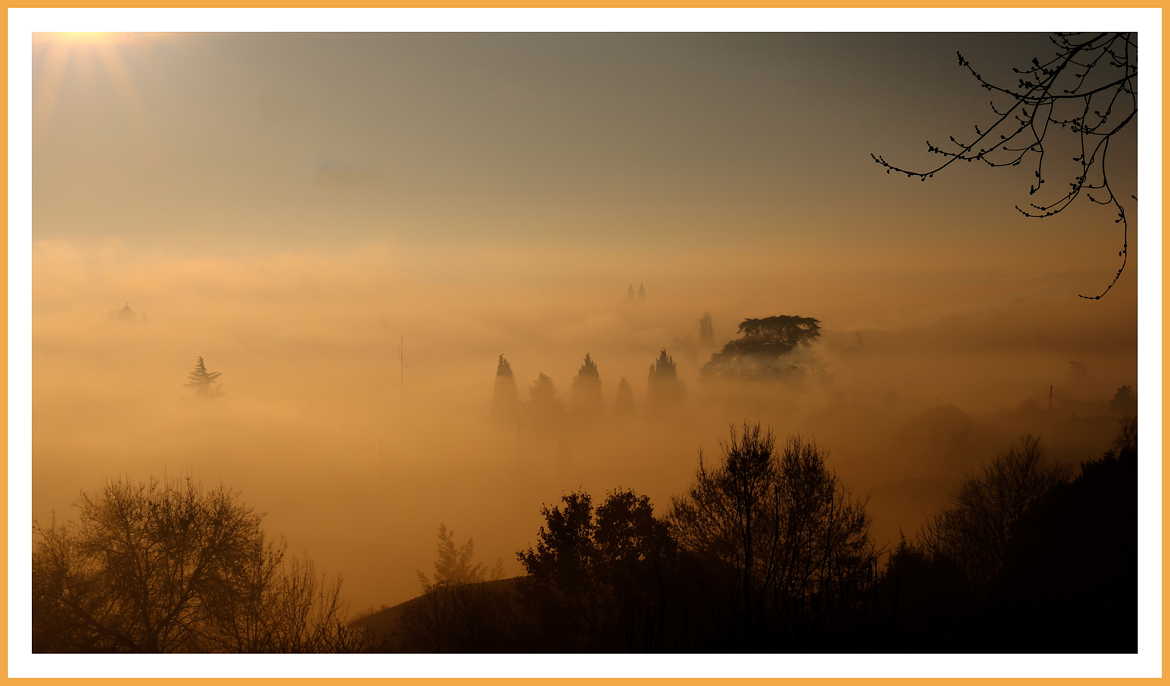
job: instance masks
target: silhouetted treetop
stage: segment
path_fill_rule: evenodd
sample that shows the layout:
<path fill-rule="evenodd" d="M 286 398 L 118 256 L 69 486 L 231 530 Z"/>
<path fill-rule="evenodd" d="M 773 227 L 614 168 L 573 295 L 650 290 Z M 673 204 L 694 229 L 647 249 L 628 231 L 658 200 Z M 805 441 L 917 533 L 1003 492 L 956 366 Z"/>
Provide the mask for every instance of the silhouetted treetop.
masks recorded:
<path fill-rule="evenodd" d="M 1048 37 L 1056 53 L 1042 61 L 1036 56 L 1023 68 L 1012 68 L 1018 80 L 1014 85 L 995 83 L 984 77 L 961 53 L 957 53 L 958 62 L 992 98 L 989 104 L 994 115 L 987 124 L 974 126 L 974 134 L 964 137 L 949 136 L 949 142 L 939 145 L 926 141 L 928 151 L 943 158 L 937 165 L 915 171 L 892 164 L 880 155 L 871 153 L 872 159 L 889 173 L 894 172 L 925 181 L 958 161 L 983 163 L 991 167 L 1017 166 L 1031 158 L 1033 166 L 1033 178 L 1028 195 L 1036 195 L 1047 182 L 1046 174 L 1054 165 L 1045 158 L 1054 146 L 1053 133 L 1068 132 L 1071 145 L 1075 147 L 1073 176 L 1058 190 L 1052 199 L 1015 206 L 1025 218 L 1046 218 L 1063 212 L 1083 193 L 1091 203 L 1112 206 L 1116 212 L 1115 222 L 1121 226 L 1120 264 L 1109 283 L 1096 295 L 1079 295 L 1086 299 L 1099 300 L 1111 290 L 1125 269 L 1128 255 L 1128 215 L 1110 184 L 1109 149 L 1114 136 L 1131 126 L 1137 116 L 1137 56 L 1136 33 L 1054 33 Z"/>
<path fill-rule="evenodd" d="M 216 385 L 221 373 L 217 371 L 209 371 L 206 366 L 204 358 L 200 355 L 193 370 L 189 373 L 188 378 L 187 386 L 194 388 L 197 394 L 202 395 L 213 395 L 217 394 L 218 389 Z"/>
<path fill-rule="evenodd" d="M 663 348 L 655 361 L 650 367 L 649 376 L 652 382 L 668 379 L 673 379 L 677 378 L 677 369 L 672 357 L 668 353 Z"/>
<path fill-rule="evenodd" d="M 224 488 L 204 491 L 188 480 L 181 482 L 111 482 L 96 496 L 82 494 L 77 524 L 36 527 L 33 555 L 33 609 L 34 651 L 43 652 L 328 652 L 358 650 L 360 636 L 343 624 L 339 582 L 326 585 L 309 562 L 287 559 L 284 544 L 271 542 L 261 529 L 261 517 Z"/>
<path fill-rule="evenodd" d="M 500 354 L 498 359 L 497 372 L 497 376 L 504 377 L 512 377 L 513 373 L 510 364 L 506 359 L 503 354 Z"/>
<path fill-rule="evenodd" d="M 820 335 L 820 321 L 814 318 L 784 315 L 761 318 L 747 318 L 739 325 L 738 330 L 746 339 L 785 345 L 789 349 L 800 343 L 808 344 Z"/>
<path fill-rule="evenodd" d="M 745 424 L 738 433 L 733 426 L 728 441 L 722 445 L 723 461 L 709 468 L 700 453 L 695 483 L 685 496 L 674 499 L 670 520 L 675 537 L 683 548 L 720 561 L 736 572 L 741 615 L 747 632 L 766 607 L 793 618 L 811 611 L 810 601 L 818 595 L 823 603 L 845 600 L 850 593 L 864 590 L 872 581 L 877 557 L 869 537 L 869 519 L 863 504 L 852 499 L 824 461 L 825 452 L 809 441 L 794 437 L 778 452 L 772 432 L 763 430 L 759 424 Z"/>
<path fill-rule="evenodd" d="M 551 378 L 547 375 L 540 372 L 538 376 L 530 390 L 530 395 L 532 403 L 553 403 L 558 402 L 555 386 Z"/>
<path fill-rule="evenodd" d="M 520 406 L 519 398 L 511 366 L 502 353 L 499 357 L 493 390 L 492 415 L 495 420 L 504 423 L 512 423 L 518 419 Z"/>
<path fill-rule="evenodd" d="M 577 374 L 573 381 L 572 393 L 574 406 L 577 411 L 590 415 L 599 413 L 602 408 L 601 380 L 598 368 L 591 355 L 587 353 Z"/>
<path fill-rule="evenodd" d="M 578 371 L 578 378 L 599 378 L 599 372 L 596 364 L 589 353 L 587 353 L 581 366 Z"/>
<path fill-rule="evenodd" d="M 727 376 L 760 377 L 778 376 L 793 370 L 794 364 L 780 359 L 800 346 L 809 346 L 820 337 L 820 321 L 814 318 L 789 315 L 779 315 L 762 318 L 747 318 L 738 326 L 740 338 L 727 342 L 721 351 L 714 353 L 703 369 L 704 374 L 718 374 Z"/>
<path fill-rule="evenodd" d="M 1123 417 L 1129 417 L 1136 416 L 1137 404 L 1137 397 L 1132 388 L 1126 384 L 1118 388 L 1110 402 L 1110 408 L 1113 413 Z"/>
<path fill-rule="evenodd" d="M 563 418 L 564 408 L 552 379 L 544 373 L 540 373 L 530 389 L 529 418 L 538 427 L 545 429 L 550 429 Z"/>
<path fill-rule="evenodd" d="M 125 303 L 123 307 L 113 313 L 113 317 L 118 320 L 124 322 L 134 322 L 138 320 L 138 314 L 130 307 L 128 303 Z"/>
<path fill-rule="evenodd" d="M 595 526 L 591 496 L 584 492 L 573 492 L 562 497 L 562 506 L 544 506 L 541 511 L 546 523 L 539 529 L 536 547 L 517 553 L 517 557 L 530 575 L 566 588 L 581 588 L 587 583 L 595 561 L 596 552 L 593 540 Z"/>
<path fill-rule="evenodd" d="M 673 359 L 663 348 L 649 370 L 647 401 L 648 408 L 652 413 L 677 406 L 681 401 L 684 394 L 682 382 L 678 377 L 677 367 Z"/>
<path fill-rule="evenodd" d="M 1055 486 L 1064 480 L 1064 471 L 1045 462 L 1039 441 L 1035 436 L 1024 436 L 1018 443 L 985 467 L 982 474 L 963 483 L 952 506 L 929 522 L 923 533 L 924 546 L 933 556 L 947 559 L 959 567 L 970 581 L 977 584 L 987 583 L 1002 569 L 1018 520 Z"/>
<path fill-rule="evenodd" d="M 440 524 L 438 535 L 438 548 L 433 577 L 429 577 L 421 572 L 417 574 L 425 592 L 429 592 L 441 587 L 469 584 L 484 580 L 485 574 L 483 566 L 474 560 L 474 541 L 469 538 L 463 546 L 456 545 L 454 531 L 447 528 L 444 524 Z"/>

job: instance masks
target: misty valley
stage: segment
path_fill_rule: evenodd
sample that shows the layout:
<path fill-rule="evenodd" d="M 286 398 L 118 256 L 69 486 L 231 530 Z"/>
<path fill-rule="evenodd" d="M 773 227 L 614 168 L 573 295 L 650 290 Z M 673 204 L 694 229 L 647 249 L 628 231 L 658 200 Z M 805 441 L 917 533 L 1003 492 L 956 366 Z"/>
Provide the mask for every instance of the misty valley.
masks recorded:
<path fill-rule="evenodd" d="M 917 336 L 873 329 L 838 330 L 810 315 L 684 315 L 689 301 L 631 286 L 626 296 L 587 303 L 566 293 L 544 305 L 557 312 L 522 325 L 497 305 L 453 328 L 433 311 L 413 312 L 410 338 L 348 309 L 359 285 L 339 279 L 346 293 L 264 315 L 261 305 L 220 322 L 134 309 L 47 312 L 36 329 L 34 643 L 37 651 L 353 652 L 364 651 L 545 652 L 954 652 L 1133 651 L 1136 640 L 1136 393 L 1118 359 L 1017 366 L 997 399 L 982 395 L 977 377 L 1004 363 L 1003 351 L 979 354 L 937 345 L 943 331 Z M 929 354 L 974 362 L 970 383 L 952 388 L 956 402 L 939 401 L 942 381 L 908 377 Z M 510 322 L 474 346 L 461 335 L 492 320 Z M 564 374 L 577 336 L 593 346 Z M 184 355 L 187 337 L 203 340 L 205 355 Z"/>
<path fill-rule="evenodd" d="M 712 25 L 712 32 L 593 32 L 496 33 L 516 20 L 466 14 L 468 32 L 401 32 L 391 9 L 352 32 L 32 32 L 31 59 L 31 127 L 30 193 L 9 194 L 31 220 L 31 252 L 14 239 L 13 264 L 31 256 L 31 271 L 15 273 L 14 342 L 31 341 L 31 409 L 31 427 L 13 420 L 17 468 L 31 458 L 31 507 L 14 506 L 13 530 L 31 532 L 31 551 L 13 547 L 13 569 L 32 573 L 13 620 L 37 653 L 777 653 L 765 662 L 734 660 L 740 672 L 794 669 L 800 653 L 966 653 L 968 658 L 889 661 L 904 673 L 1033 668 L 969 654 L 1027 653 L 1046 669 L 1080 669 L 1070 652 L 1140 671 L 1158 662 L 1139 626 L 1138 507 L 1155 502 L 1153 421 L 1144 420 L 1140 470 L 1137 410 L 1158 388 L 1139 366 L 1137 33 L 1030 33 L 1015 11 L 1005 32 L 789 32 L 779 8 Z M 107 669 L 107 659 L 13 655 L 15 670 Z M 176 665 L 140 658 L 108 658 L 109 670 Z M 247 661 L 298 670 L 305 661 L 282 657 Z M 12 398 L 21 399 L 24 361 L 14 358 Z M 828 658 L 831 671 L 883 663 Z M 821 30 L 868 21 L 853 9 Z M 196 660 L 202 670 L 243 664 L 234 658 Z M 317 662 L 364 669 L 364 657 Z M 1122 24 L 1146 10 L 1110 9 Z M 477 661 L 425 658 L 464 669 Z"/>

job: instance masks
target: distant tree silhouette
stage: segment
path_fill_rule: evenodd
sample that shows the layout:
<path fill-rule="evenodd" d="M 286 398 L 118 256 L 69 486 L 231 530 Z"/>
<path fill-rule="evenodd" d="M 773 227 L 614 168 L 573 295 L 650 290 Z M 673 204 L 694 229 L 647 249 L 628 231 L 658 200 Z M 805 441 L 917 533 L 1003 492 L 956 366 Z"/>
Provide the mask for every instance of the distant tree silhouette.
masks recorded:
<path fill-rule="evenodd" d="M 1110 409 L 1114 414 L 1124 418 L 1136 417 L 1137 403 L 1137 398 L 1131 387 L 1126 384 L 1118 388 L 1110 402 Z"/>
<path fill-rule="evenodd" d="M 960 568 L 971 583 L 978 585 L 989 583 L 1002 569 L 1016 524 L 1025 513 L 1063 479 L 1063 470 L 1046 464 L 1038 437 L 1024 436 L 1018 444 L 986 466 L 980 476 L 968 480 L 961 486 L 953 506 L 929 522 L 923 533 L 923 544 L 930 554 L 950 560 Z"/>
<path fill-rule="evenodd" d="M 519 399 L 513 373 L 509 363 L 501 353 L 498 359 L 497 370 L 493 390 L 492 417 L 496 420 L 502 422 L 513 422 L 517 419 L 519 412 Z"/>
<path fill-rule="evenodd" d="M 773 434 L 756 424 L 745 424 L 739 434 L 732 428 L 728 442 L 723 444 L 724 462 L 709 470 L 701 456 L 695 483 L 684 497 L 675 498 L 670 518 L 674 534 L 682 548 L 716 559 L 736 570 L 739 581 L 739 611 L 745 637 L 754 634 L 756 624 L 770 615 L 809 621 L 836 605 L 856 599 L 874 580 L 876 554 L 869 537 L 869 520 L 863 505 L 852 500 L 834 474 L 825 466 L 822 453 L 815 444 L 791 438 L 780 455 L 776 452 Z"/>
<path fill-rule="evenodd" d="M 424 594 L 404 612 L 403 620 L 407 634 L 405 649 L 441 652 L 462 652 L 493 647 L 506 629 L 500 622 L 509 620 L 509 598 L 483 586 L 488 577 L 482 565 L 474 560 L 474 543 L 470 538 L 461 546 L 456 544 L 453 532 L 441 524 L 439 529 L 437 556 L 432 577 L 418 572 Z M 492 580 L 499 579 L 503 573 L 495 573 Z"/>
<path fill-rule="evenodd" d="M 192 387 L 198 395 L 208 397 L 219 395 L 222 392 L 217 382 L 222 372 L 212 371 L 208 371 L 203 357 L 199 355 L 195 366 L 188 376 L 187 386 Z"/>
<path fill-rule="evenodd" d="M 599 370 L 591 355 L 587 353 L 577 375 L 574 379 L 572 388 L 574 409 L 579 413 L 588 416 L 596 416 L 602 412 L 602 390 Z"/>
<path fill-rule="evenodd" d="M 595 526 L 591 496 L 585 492 L 573 492 L 562 497 L 563 506 L 542 507 L 541 513 L 546 523 L 539 529 L 537 545 L 516 555 L 529 574 L 544 580 L 555 580 L 558 585 L 567 588 L 583 587 L 592 570 L 596 555 L 593 539 Z"/>
<path fill-rule="evenodd" d="M 417 573 L 425 591 L 441 586 L 474 583 L 484 580 L 485 573 L 482 565 L 474 561 L 474 542 L 470 539 L 462 546 L 456 546 L 453 531 L 449 530 L 444 524 L 440 524 L 438 535 L 438 553 L 433 576 L 429 577 L 421 572 Z"/>
<path fill-rule="evenodd" d="M 82 494 L 79 523 L 36 528 L 33 556 L 33 650 L 40 652 L 346 652 L 361 648 L 361 636 L 343 623 L 339 582 L 327 586 L 310 563 L 286 559 L 285 548 L 268 540 L 260 528 L 260 516 L 224 489 L 203 492 L 189 481 L 178 483 L 111 481 L 96 498 Z"/>
<path fill-rule="evenodd" d="M 113 318 L 123 322 L 132 323 L 138 321 L 139 317 L 137 313 L 130 307 L 128 303 L 125 303 L 123 307 L 113 313 Z"/>
<path fill-rule="evenodd" d="M 635 404 L 632 390 L 626 378 L 622 377 L 619 382 L 614 408 L 614 413 L 619 416 L 629 416 L 633 414 L 635 410 Z"/>
<path fill-rule="evenodd" d="M 1027 438 L 987 468 L 984 474 L 965 483 L 958 502 L 926 528 L 919 544 L 902 541 L 890 556 L 876 598 L 886 613 L 886 633 L 873 648 L 877 650 L 904 650 L 910 645 L 925 652 L 1131 652 L 1137 650 L 1137 465 L 1136 422 L 1126 423 L 1113 448 L 1100 459 L 1084 463 L 1077 478 L 1064 482 L 1057 470 L 1043 465 L 1037 441 Z"/>
<path fill-rule="evenodd" d="M 699 321 L 699 340 L 701 345 L 706 346 L 710 346 L 714 344 L 714 332 L 712 318 L 709 312 L 704 314 Z"/>
<path fill-rule="evenodd" d="M 1053 134 L 1066 130 L 1079 151 L 1071 160 L 1078 166 L 1069 182 L 1058 190 L 1054 200 L 1015 206 L 1024 217 L 1045 218 L 1064 212 L 1083 192 L 1091 202 L 1114 207 L 1121 230 L 1120 265 L 1109 282 L 1095 295 L 1079 295 L 1086 299 L 1099 300 L 1111 290 L 1124 272 L 1128 255 L 1128 219 L 1126 211 L 1110 184 L 1109 148 L 1114 136 L 1129 128 L 1137 117 L 1137 36 L 1132 33 L 1053 33 L 1049 39 L 1056 54 L 1042 61 L 1035 56 L 1027 67 L 1013 69 L 1019 80 L 1015 85 L 996 84 L 983 77 L 960 52 L 957 63 L 993 96 L 990 106 L 994 116 L 989 123 L 975 126 L 974 135 L 964 138 L 950 137 L 949 144 L 937 145 L 927 141 L 927 150 L 943 159 L 932 167 L 913 171 L 891 164 L 881 155 L 871 153 L 872 159 L 889 173 L 894 172 L 925 181 L 958 161 L 981 162 L 991 167 L 1018 166 L 1031 156 L 1034 166 L 1029 195 L 1038 193 L 1047 180 L 1045 173 L 1046 154 L 1054 147 Z"/>
<path fill-rule="evenodd" d="M 799 347 L 808 347 L 820 337 L 820 321 L 814 318 L 786 315 L 780 315 L 757 319 L 747 318 L 738 327 L 740 337 L 725 344 L 721 351 L 714 353 L 702 370 L 704 374 L 738 378 L 758 379 L 783 377 L 800 371 L 799 365 L 787 356 Z"/>
<path fill-rule="evenodd" d="M 544 373 L 540 373 L 530 389 L 529 418 L 538 428 L 550 429 L 558 427 L 564 416 L 564 408 L 560 400 L 552 379 Z"/>
<path fill-rule="evenodd" d="M 681 400 L 684 393 L 682 384 L 678 377 L 677 368 L 673 359 L 663 348 L 649 370 L 647 404 L 654 411 L 668 409 L 678 404 Z"/>
<path fill-rule="evenodd" d="M 964 575 L 950 559 L 933 556 L 921 545 L 902 537 L 889 556 L 877 589 L 877 599 L 885 615 L 886 634 L 871 644 L 874 651 L 903 651 L 912 647 L 923 652 L 937 652 L 980 651 L 987 637 L 982 626 L 977 626 L 971 615 L 977 614 L 978 605 L 974 604 Z"/>
<path fill-rule="evenodd" d="M 1057 484 L 1016 522 L 1001 575 L 997 580 L 995 613 L 1009 620 L 1004 645 L 1026 646 L 1036 652 L 1133 652 L 1138 649 L 1137 636 L 1138 471 L 1136 419 L 1124 424 L 1112 448 L 1099 459 L 1083 463 L 1076 479 Z M 1043 618 L 1043 631 L 1036 631 L 1035 618 Z"/>

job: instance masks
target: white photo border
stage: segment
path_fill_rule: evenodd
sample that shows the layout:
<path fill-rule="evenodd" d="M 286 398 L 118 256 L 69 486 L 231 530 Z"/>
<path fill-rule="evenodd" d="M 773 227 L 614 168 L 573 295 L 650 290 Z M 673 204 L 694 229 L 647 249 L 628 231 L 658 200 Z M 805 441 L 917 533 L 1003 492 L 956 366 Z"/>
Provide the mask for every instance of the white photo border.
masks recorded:
<path fill-rule="evenodd" d="M 8 9 L 9 184 L 8 247 L 8 401 L 8 676 L 13 677 L 728 677 L 1159 677 L 1162 659 L 1162 430 L 1162 10 L 1125 8 L 819 9 L 111 9 Z M 393 32 L 976 32 L 1081 30 L 1089 25 L 1095 30 L 1139 31 L 1139 208 L 1138 297 L 1139 445 L 1139 652 L 1131 655 L 858 654 L 854 655 L 765 654 L 575 655 L 70 655 L 32 654 L 30 625 L 31 493 L 31 193 L 32 33 L 45 31 L 206 32 L 334 31 Z"/>

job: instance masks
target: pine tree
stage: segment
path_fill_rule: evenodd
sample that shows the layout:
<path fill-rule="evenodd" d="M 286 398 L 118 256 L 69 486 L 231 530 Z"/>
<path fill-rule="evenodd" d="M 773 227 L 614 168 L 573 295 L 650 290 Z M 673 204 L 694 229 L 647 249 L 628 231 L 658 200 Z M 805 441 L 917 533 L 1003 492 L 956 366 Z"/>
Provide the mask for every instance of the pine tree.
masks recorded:
<path fill-rule="evenodd" d="M 658 381 L 666 381 L 672 379 L 677 379 L 677 368 L 672 358 L 665 349 L 662 349 L 659 356 L 650 367 L 649 377 L 651 382 Z"/>
<path fill-rule="evenodd" d="M 125 303 L 123 307 L 115 312 L 113 316 L 116 319 L 123 322 L 136 322 L 138 319 L 138 314 L 130 307 L 128 303 Z"/>
<path fill-rule="evenodd" d="M 660 409 L 677 404 L 682 397 L 683 391 L 681 383 L 678 378 L 676 366 L 672 358 L 664 348 L 654 363 L 650 367 L 648 382 L 648 403 L 654 409 Z"/>
<path fill-rule="evenodd" d="M 218 380 L 222 372 L 208 370 L 203 357 L 199 356 L 196 364 L 193 370 L 189 373 L 188 378 L 187 386 L 194 388 L 197 394 L 203 396 L 215 396 L 220 394 L 221 390 L 218 385 Z"/>
<path fill-rule="evenodd" d="M 425 592 L 429 592 L 437 588 L 447 586 L 455 586 L 483 581 L 485 577 L 484 569 L 482 565 L 474 561 L 474 544 L 472 539 L 468 539 L 464 545 L 458 546 L 455 541 L 455 532 L 440 524 L 438 536 L 438 551 L 433 578 L 421 572 L 417 574 Z"/>
<path fill-rule="evenodd" d="M 573 405 L 575 410 L 586 415 L 595 415 L 601 412 L 602 396 L 601 381 L 599 371 L 591 355 L 587 353 L 575 379 L 573 383 Z"/>
<path fill-rule="evenodd" d="M 497 370 L 493 395 L 492 416 L 495 420 L 503 422 L 513 422 L 518 418 L 519 400 L 511 365 L 501 353 L 498 359 Z"/>

